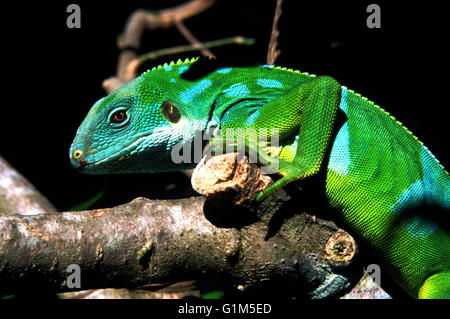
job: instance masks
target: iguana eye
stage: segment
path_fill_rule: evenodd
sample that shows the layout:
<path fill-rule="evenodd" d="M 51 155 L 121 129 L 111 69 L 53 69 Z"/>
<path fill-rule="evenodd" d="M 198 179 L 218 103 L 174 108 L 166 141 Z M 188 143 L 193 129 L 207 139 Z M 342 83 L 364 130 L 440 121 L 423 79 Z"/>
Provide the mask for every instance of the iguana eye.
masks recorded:
<path fill-rule="evenodd" d="M 168 101 L 164 101 L 161 107 L 161 110 L 163 115 L 166 119 L 168 121 L 173 124 L 178 123 L 181 118 L 181 114 L 177 108 L 176 108 L 172 102 Z"/>
<path fill-rule="evenodd" d="M 124 107 L 122 106 L 111 111 L 108 117 L 108 121 L 112 126 L 117 128 L 122 127 L 127 124 L 130 120 L 130 116 L 129 109 L 128 107 Z"/>
<path fill-rule="evenodd" d="M 113 112 L 110 118 L 110 122 L 113 123 L 119 124 L 124 122 L 126 121 L 128 116 L 127 117 L 127 112 L 124 110 L 120 110 Z"/>

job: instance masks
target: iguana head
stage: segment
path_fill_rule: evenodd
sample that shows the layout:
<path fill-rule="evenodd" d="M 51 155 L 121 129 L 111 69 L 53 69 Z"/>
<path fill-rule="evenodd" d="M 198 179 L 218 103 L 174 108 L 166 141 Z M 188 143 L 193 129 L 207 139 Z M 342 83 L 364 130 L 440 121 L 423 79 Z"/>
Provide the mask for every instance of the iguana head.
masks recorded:
<path fill-rule="evenodd" d="M 196 60 L 187 60 L 163 65 L 146 72 L 138 78 L 112 93 L 96 102 L 89 112 L 79 128 L 70 149 L 70 158 L 73 166 L 83 172 L 92 174 L 146 172 L 157 172 L 175 170 L 192 167 L 193 163 L 180 163 L 172 158 L 172 151 L 176 145 L 192 142 L 194 135 L 196 131 L 205 129 L 208 115 L 208 108 L 204 108 L 207 114 L 203 114 L 202 108 L 196 108 L 190 103 L 184 103 L 182 93 L 190 89 L 194 83 L 184 80 L 179 76 Z"/>

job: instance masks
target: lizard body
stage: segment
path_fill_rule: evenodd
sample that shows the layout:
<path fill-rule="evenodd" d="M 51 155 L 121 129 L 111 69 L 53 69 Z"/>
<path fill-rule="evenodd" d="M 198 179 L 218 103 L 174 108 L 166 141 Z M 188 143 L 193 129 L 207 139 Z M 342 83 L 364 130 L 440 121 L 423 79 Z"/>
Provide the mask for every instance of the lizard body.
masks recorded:
<path fill-rule="evenodd" d="M 196 163 L 174 163 L 170 153 L 177 144 L 193 142 L 196 131 L 218 130 L 222 132 L 232 128 L 278 128 L 280 144 L 273 149 L 257 145 L 258 152 L 268 152 L 271 157 L 276 153 L 279 157 L 278 173 L 283 177 L 259 195 L 259 200 L 291 182 L 316 176 L 321 169 L 325 169 L 326 196 L 330 206 L 339 212 L 344 221 L 378 253 L 396 282 L 412 296 L 422 298 L 450 298 L 450 235 L 448 227 L 432 218 L 434 210 L 447 215 L 450 208 L 450 176 L 425 146 L 416 137 L 385 111 L 370 101 L 327 76 L 316 76 L 280 67 L 267 66 L 220 68 L 195 81 L 186 80 L 183 75 L 197 60 L 193 59 L 156 67 L 96 103 L 89 112 L 79 129 L 70 150 L 71 163 L 82 172 L 96 174 L 110 173 L 159 172 L 194 168 Z M 341 125 L 336 119 L 338 113 L 344 113 L 346 119 Z"/>

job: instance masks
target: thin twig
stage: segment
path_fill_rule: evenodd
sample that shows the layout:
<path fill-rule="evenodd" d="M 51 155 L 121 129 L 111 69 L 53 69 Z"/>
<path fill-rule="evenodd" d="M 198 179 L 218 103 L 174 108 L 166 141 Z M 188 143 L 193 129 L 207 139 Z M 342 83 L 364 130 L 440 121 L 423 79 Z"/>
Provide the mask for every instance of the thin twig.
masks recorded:
<path fill-rule="evenodd" d="M 194 46 L 201 46 L 201 42 L 196 38 L 184 24 L 182 21 L 177 21 L 175 24 L 178 30 L 188 41 L 190 43 Z M 211 59 L 215 59 L 216 57 L 211 51 L 205 48 L 204 48 L 200 50 L 201 54 L 206 57 Z"/>
<path fill-rule="evenodd" d="M 248 45 L 254 44 L 254 38 L 247 38 L 240 36 L 236 36 L 227 38 L 215 40 L 197 44 L 187 45 L 182 45 L 153 51 L 142 55 L 136 58 L 139 64 L 140 65 L 145 62 L 149 60 L 154 60 L 162 56 L 171 55 L 187 52 L 191 52 L 209 48 L 227 45 L 231 44 Z"/>
<path fill-rule="evenodd" d="M 282 9 L 281 8 L 283 0 L 277 0 L 274 18 L 272 27 L 272 31 L 268 49 L 267 60 L 268 61 L 266 61 L 268 65 L 274 65 L 277 58 L 281 52 L 281 51 L 277 49 L 279 33 L 277 27 L 279 19 L 282 13 Z"/>

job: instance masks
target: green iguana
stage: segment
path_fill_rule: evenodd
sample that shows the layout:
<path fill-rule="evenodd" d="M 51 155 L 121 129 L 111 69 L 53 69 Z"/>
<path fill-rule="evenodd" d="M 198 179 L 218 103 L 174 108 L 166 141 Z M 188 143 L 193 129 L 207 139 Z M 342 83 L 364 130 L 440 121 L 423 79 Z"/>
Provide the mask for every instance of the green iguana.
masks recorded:
<path fill-rule="evenodd" d="M 230 128 L 278 129 L 279 146 L 255 145 L 254 139 L 247 138 L 245 143 L 254 147 L 261 156 L 279 157 L 278 172 L 282 177 L 258 195 L 258 200 L 262 200 L 275 191 L 291 182 L 315 176 L 323 168 L 328 202 L 354 231 L 371 245 L 385 263 L 386 268 L 399 285 L 412 296 L 417 298 L 450 298 L 450 234 L 448 226 L 432 218 L 435 211 L 447 215 L 450 208 L 450 176 L 425 146 L 399 122 L 378 106 L 327 76 L 316 76 L 289 69 L 266 65 L 251 67 L 221 67 L 196 80 L 187 80 L 183 75 L 198 59 L 167 63 L 154 68 L 96 103 L 79 128 L 70 150 L 72 165 L 83 172 L 92 174 L 171 171 L 196 167 L 196 163 L 178 163 L 170 157 L 176 144 L 193 142 L 196 131 L 214 130 L 212 141 Z M 336 119 L 339 112 L 346 115 L 342 125 Z"/>

